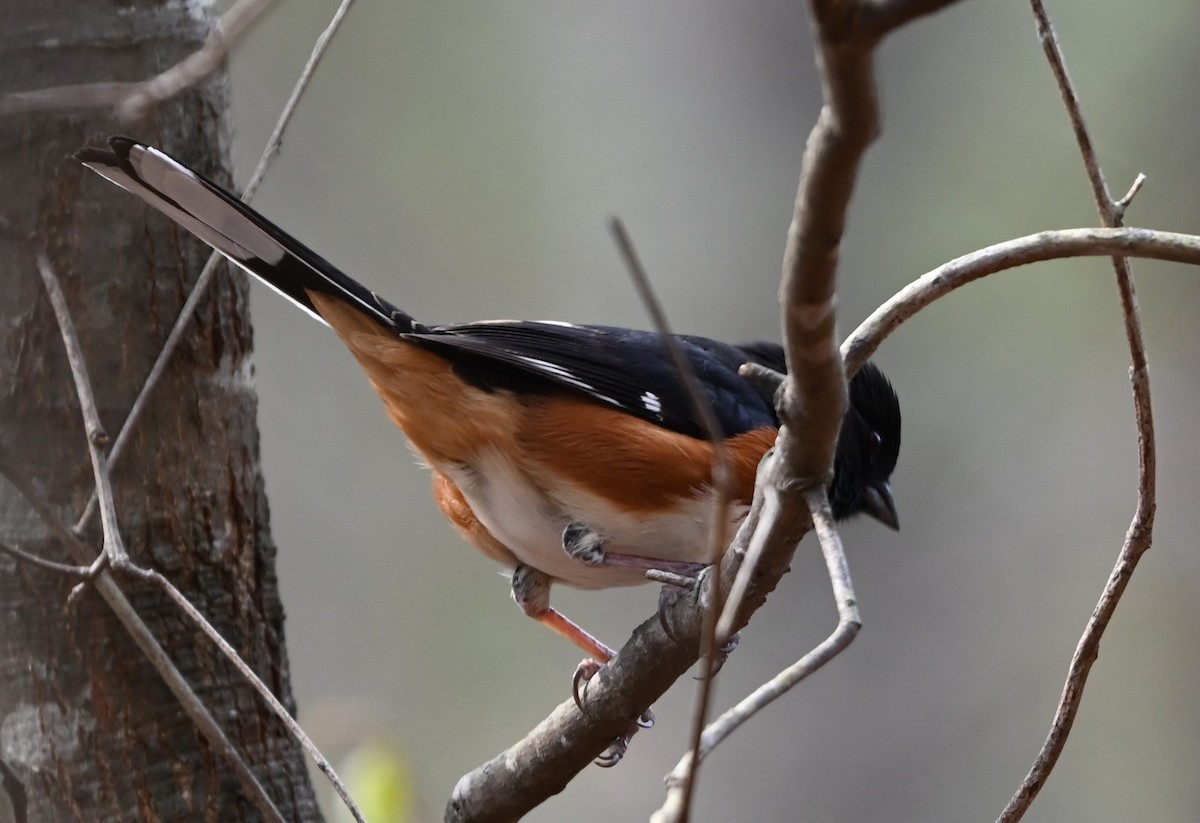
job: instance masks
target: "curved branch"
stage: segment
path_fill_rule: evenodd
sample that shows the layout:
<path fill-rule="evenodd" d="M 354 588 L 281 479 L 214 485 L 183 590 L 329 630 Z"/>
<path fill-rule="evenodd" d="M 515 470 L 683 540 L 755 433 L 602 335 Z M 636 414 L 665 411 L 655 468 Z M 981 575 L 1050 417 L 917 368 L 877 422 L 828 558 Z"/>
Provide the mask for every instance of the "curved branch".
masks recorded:
<path fill-rule="evenodd" d="M 991 274 L 1046 260 L 1091 256 L 1121 256 L 1164 260 L 1200 266 L 1200 236 L 1132 227 L 1128 228 L 1083 228 L 1047 231 L 995 244 L 952 260 L 923 275 L 898 292 L 873 312 L 843 343 L 841 349 L 848 374 L 853 375 L 892 332 L 923 308 L 960 287 Z"/>
<path fill-rule="evenodd" d="M 1131 358 L 1131 379 L 1139 455 L 1138 492 L 1135 512 L 1116 563 L 1074 653 L 1050 730 L 1030 769 L 998 819 L 998 823 L 1014 823 L 1024 816 L 1057 762 L 1075 719 L 1090 669 L 1098 655 L 1100 640 L 1142 555 L 1151 547 L 1156 505 L 1156 449 L 1147 360 L 1140 315 L 1129 261 L 1124 256 L 1114 256 L 1112 262 L 1118 287 L 1125 330 Z M 1114 200 L 1106 182 L 1077 95 L 1066 68 L 1065 60 L 1046 7 L 1040 0 L 1030 0 L 1040 38 L 1068 114 L 1103 224 L 1120 227 L 1127 207 L 1145 180 L 1140 174 L 1124 198 Z"/>

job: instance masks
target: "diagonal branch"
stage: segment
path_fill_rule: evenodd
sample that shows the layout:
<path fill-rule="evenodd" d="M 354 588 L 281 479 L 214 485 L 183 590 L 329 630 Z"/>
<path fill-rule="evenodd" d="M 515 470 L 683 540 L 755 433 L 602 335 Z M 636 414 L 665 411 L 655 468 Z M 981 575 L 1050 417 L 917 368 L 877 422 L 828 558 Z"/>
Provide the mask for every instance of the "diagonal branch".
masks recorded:
<path fill-rule="evenodd" d="M 588 685 L 589 714 L 580 714 L 572 701 L 565 702 L 520 741 L 460 779 L 447 803 L 445 821 L 514 821 L 560 791 L 646 707 L 655 701 L 697 660 L 701 634 L 701 613 L 693 598 L 684 597 L 664 607 L 663 622 L 656 616 L 641 624 L 613 661 Z M 960 257 L 922 276 L 884 304 L 849 337 L 843 347 L 848 372 L 856 369 L 890 332 L 921 309 L 959 287 L 993 273 L 1039 261 L 1069 257 L 1123 255 L 1175 261 L 1200 266 L 1200 236 L 1125 228 L 1121 229 L 1075 229 L 1040 233 L 1006 242 Z M 797 542 L 810 523 L 807 513 L 795 519 L 779 518 L 778 511 L 805 506 L 803 490 L 777 482 L 781 473 L 777 457 L 770 452 L 758 468 L 753 505 L 722 561 L 723 580 L 731 580 L 752 540 Z M 764 600 L 777 579 L 748 589 L 757 599 L 746 608 L 747 618 Z M 671 636 L 664 631 L 662 622 L 671 626 Z"/>
<path fill-rule="evenodd" d="M 228 764 L 247 796 L 266 820 L 283 823 L 283 817 L 253 772 L 138 614 L 120 589 L 108 568 L 98 568 L 93 585 L 135 643 L 178 701 L 182 709 L 219 756 Z M 37 492 L 29 478 L 12 461 L 6 450 L 0 447 L 0 472 L 20 493 L 60 540 L 75 562 L 85 568 L 96 558 L 96 553 L 82 542 L 80 538 L 58 518 L 50 504 Z"/>
<path fill-rule="evenodd" d="M 688 819 L 688 781 L 701 760 L 745 722 L 822 667 L 845 649 L 856 636 L 861 626 L 861 620 L 842 543 L 836 528 L 825 490 L 819 487 L 807 491 L 806 499 L 832 584 L 839 620 L 831 635 L 796 662 L 760 686 L 704 729 L 696 746 L 679 762 L 666 779 L 668 790 L 663 806 L 651 818 L 652 823 L 672 823 Z"/>

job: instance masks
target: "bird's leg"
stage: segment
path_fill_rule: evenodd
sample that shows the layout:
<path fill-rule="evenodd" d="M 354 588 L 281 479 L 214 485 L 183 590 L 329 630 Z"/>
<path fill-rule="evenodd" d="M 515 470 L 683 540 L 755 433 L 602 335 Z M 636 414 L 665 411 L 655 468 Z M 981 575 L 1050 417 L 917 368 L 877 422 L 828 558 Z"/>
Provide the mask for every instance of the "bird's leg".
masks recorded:
<path fill-rule="evenodd" d="M 589 566 L 663 571 L 694 578 L 705 568 L 705 564 L 687 561 L 669 560 L 638 555 L 610 552 L 605 549 L 603 536 L 594 529 L 582 523 L 573 521 L 564 528 L 562 535 L 562 545 L 565 552 L 574 559 Z"/>
<path fill-rule="evenodd" d="M 527 565 L 521 564 L 514 569 L 512 576 L 512 597 L 527 615 L 568 640 L 591 656 L 587 662 L 597 664 L 597 669 L 613 657 L 615 652 L 573 621 L 549 605 L 551 577 Z"/>
<path fill-rule="evenodd" d="M 524 564 L 519 564 L 512 573 L 512 597 L 525 613 L 582 649 L 589 655 L 577 666 L 572 679 L 572 695 L 578 708 L 583 712 L 586 684 L 616 653 L 573 621 L 549 605 L 551 578 L 544 573 Z M 603 767 L 611 767 L 621 760 L 632 736 L 640 728 L 648 728 L 654 724 L 653 710 L 648 709 L 596 759 L 597 764 Z"/>

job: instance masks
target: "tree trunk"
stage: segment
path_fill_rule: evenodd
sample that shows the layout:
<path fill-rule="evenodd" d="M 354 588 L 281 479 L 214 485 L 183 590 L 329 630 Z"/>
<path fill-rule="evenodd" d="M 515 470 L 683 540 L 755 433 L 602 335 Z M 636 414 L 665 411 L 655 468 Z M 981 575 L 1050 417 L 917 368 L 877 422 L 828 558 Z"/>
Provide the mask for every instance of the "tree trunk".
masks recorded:
<path fill-rule="evenodd" d="M 67 157 L 118 129 L 108 109 L 0 116 L 0 444 L 67 524 L 74 524 L 94 488 L 82 421 L 58 329 L 36 269 L 35 254 L 44 251 L 60 277 L 83 345 L 102 423 L 115 438 L 208 253 L 202 245 Z M 208 745 L 94 588 L 65 608 L 75 580 L 0 556 L 0 779 L 0 817 L 25 794 L 29 820 L 255 820 L 259 816 L 226 761 Z M 251 337 L 245 280 L 222 270 L 211 285 L 113 476 L 120 526 L 134 563 L 160 570 L 185 593 L 289 707 L 292 699 L 255 419 L 256 397 L 250 384 Z M 132 2 L 117 6 L 83 0 L 6 0 L 0 37 L 0 93 L 95 81 L 144 79 L 200 46 L 211 25 L 211 4 Z M 145 584 L 118 577 L 120 586 L 288 820 L 320 819 L 301 753 L 243 680 L 165 597 Z M 222 75 L 152 113 L 135 135 L 163 147 L 219 181 L 227 181 L 227 83 Z M 0 541 L 62 562 L 74 562 L 10 482 L 0 478 Z M 89 547 L 102 545 L 97 517 L 81 533 Z"/>

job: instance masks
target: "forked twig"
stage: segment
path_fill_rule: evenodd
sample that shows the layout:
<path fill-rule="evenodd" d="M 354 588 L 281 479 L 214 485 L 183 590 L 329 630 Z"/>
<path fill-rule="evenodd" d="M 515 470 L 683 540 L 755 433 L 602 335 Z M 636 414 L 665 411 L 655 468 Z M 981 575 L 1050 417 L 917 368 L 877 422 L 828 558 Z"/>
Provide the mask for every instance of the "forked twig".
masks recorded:
<path fill-rule="evenodd" d="M 135 88 L 117 107 L 117 116 L 126 123 L 137 121 L 146 115 L 149 109 L 175 97 L 198 84 L 217 70 L 239 39 L 265 11 L 272 6 L 275 0 L 239 0 L 218 18 L 202 47 L 157 76 L 137 84 Z"/>
<path fill-rule="evenodd" d="M 104 551 L 112 567 L 125 571 L 132 566 L 121 537 L 108 469 L 107 455 L 103 449 L 109 442 L 100 420 L 82 351 L 60 283 L 45 254 L 39 253 L 36 260 L 37 268 L 42 279 L 62 337 L 85 424 L 86 438 L 100 506 Z"/>
<path fill-rule="evenodd" d="M 1131 379 L 1139 455 L 1138 494 L 1135 512 L 1119 555 L 1070 661 L 1067 677 L 1047 736 L 1030 769 L 998 819 L 998 823 L 1014 823 L 1022 818 L 1044 785 L 1063 750 L 1078 711 L 1090 669 L 1097 658 L 1101 638 L 1140 559 L 1151 546 L 1156 503 L 1156 450 L 1148 369 L 1140 316 L 1129 260 L 1118 255 L 1112 258 L 1120 299 L 1123 320 L 1131 356 Z M 1071 122 L 1103 225 L 1120 226 L 1129 205 L 1140 189 L 1145 177 L 1139 174 L 1127 194 L 1119 200 L 1112 199 L 1053 25 L 1042 0 L 1030 0 L 1039 36 Z"/>
<path fill-rule="evenodd" d="M 195 693 L 116 584 L 110 570 L 93 564 L 95 572 L 94 586 L 179 703 L 181 707 L 215 751 L 229 764 L 248 798 L 266 820 L 284 823 L 283 817 L 253 772 L 200 699 Z M 37 492 L 29 478 L 14 464 L 5 450 L 0 447 L 0 472 L 18 491 L 61 541 L 76 562 L 85 568 L 97 558 L 97 553 L 85 545 L 74 532 L 59 519 L 48 502 Z"/>
<path fill-rule="evenodd" d="M 749 719 L 834 658 L 855 638 L 861 626 L 861 620 L 843 547 L 832 516 L 826 492 L 821 486 L 807 491 L 805 496 L 832 584 L 839 618 L 837 626 L 829 637 L 796 662 L 759 687 L 705 728 L 696 747 L 683 758 L 667 776 L 667 797 L 662 807 L 651 818 L 651 823 L 671 823 L 688 819 L 686 788 L 690 775 L 706 755 Z"/>
<path fill-rule="evenodd" d="M 157 573 L 135 568 L 128 563 L 126 569 L 160 588 L 185 611 L 219 648 L 267 703 L 326 777 L 356 820 L 363 821 L 363 817 L 344 784 L 321 753 L 265 685 L 210 624 L 171 583 Z M 148 397 L 163 373 L 216 269 L 221 256 L 214 252 L 209 258 L 159 354 L 126 419 L 111 452 L 110 463 L 119 457 L 147 404 Z M 258 187 L 269 164 L 281 146 L 282 135 L 330 42 L 354 1 L 344 0 L 315 45 L 312 53 L 285 106 L 242 197 L 247 200 Z M 105 495 L 94 492 L 78 521 L 76 529 L 85 526 L 99 505 L 103 522 L 105 518 Z"/>
<path fill-rule="evenodd" d="M 116 517 L 116 507 L 105 457 L 97 444 L 105 440 L 96 409 L 94 396 L 72 320 L 58 279 L 44 254 L 39 254 L 37 263 L 65 343 L 71 368 L 85 421 L 96 481 L 96 489 L 103 524 L 105 552 L 109 557 L 113 569 L 150 583 L 165 593 L 211 640 L 268 705 L 318 767 L 328 778 L 357 821 L 366 823 L 361 812 L 349 794 L 348 790 L 326 759 L 261 679 L 210 623 L 171 582 L 158 572 L 139 567 L 132 562 L 125 551 Z M 120 548 L 115 554 L 109 549 L 112 545 Z"/>
<path fill-rule="evenodd" d="M 664 635 L 656 617 L 640 625 L 615 661 L 620 663 L 606 678 L 589 687 L 589 716 L 581 715 L 571 700 L 566 701 L 521 740 L 460 779 L 447 804 L 446 821 L 499 821 L 516 819 L 565 786 L 567 781 L 590 762 L 595 752 L 624 728 L 625 720 L 644 708 L 645 694 L 656 700 L 695 660 L 671 638 Z M 855 370 L 891 331 L 937 298 L 986 275 L 1034 262 L 1065 257 L 1127 255 L 1200 265 L 1200 236 L 1136 229 L 1091 229 L 1046 232 L 999 244 L 961 257 L 926 274 L 884 304 L 855 331 L 842 346 L 848 372 Z M 774 484 L 769 476 L 778 462 L 769 457 L 759 467 L 754 503 L 722 562 L 735 566 L 751 535 L 770 520 L 765 490 Z M 776 523 L 783 539 L 792 539 L 785 524 Z"/>

